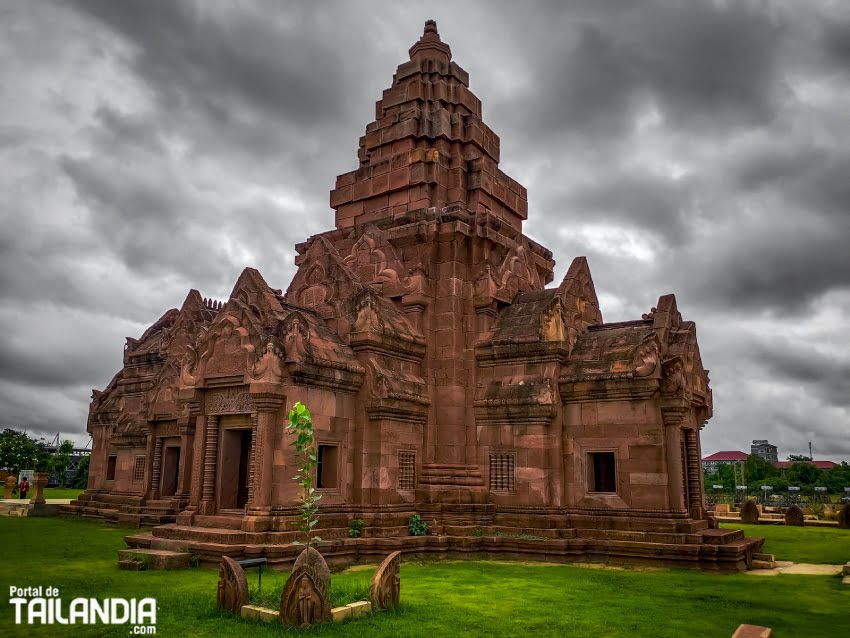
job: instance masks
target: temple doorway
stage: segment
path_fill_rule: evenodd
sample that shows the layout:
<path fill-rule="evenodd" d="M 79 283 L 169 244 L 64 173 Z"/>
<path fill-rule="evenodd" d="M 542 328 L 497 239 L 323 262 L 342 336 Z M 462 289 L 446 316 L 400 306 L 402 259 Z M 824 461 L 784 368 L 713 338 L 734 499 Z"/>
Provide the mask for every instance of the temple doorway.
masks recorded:
<path fill-rule="evenodd" d="M 174 496 L 177 491 L 180 457 L 180 446 L 165 446 L 162 463 L 162 469 L 161 488 L 160 493 L 162 497 L 167 497 Z"/>
<path fill-rule="evenodd" d="M 249 469 L 252 433 L 250 429 L 227 428 L 223 430 L 220 444 L 221 452 L 219 468 L 219 510 L 242 509 L 248 504 Z"/>

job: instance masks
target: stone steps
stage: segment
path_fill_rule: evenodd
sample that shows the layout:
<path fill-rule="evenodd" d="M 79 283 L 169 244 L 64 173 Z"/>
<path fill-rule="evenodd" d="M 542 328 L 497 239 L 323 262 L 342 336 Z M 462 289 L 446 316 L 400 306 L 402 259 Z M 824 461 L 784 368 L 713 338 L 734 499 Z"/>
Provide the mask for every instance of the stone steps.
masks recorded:
<path fill-rule="evenodd" d="M 195 515 L 193 521 L 193 526 L 199 527 L 224 529 L 241 530 L 243 518 L 242 516 L 214 515 Z"/>
<path fill-rule="evenodd" d="M 118 557 L 120 569 L 134 570 L 145 569 L 161 570 L 166 569 L 184 569 L 190 566 L 191 555 L 187 552 L 182 552 L 157 549 L 147 549 L 133 548 L 135 549 L 119 550 Z"/>
<path fill-rule="evenodd" d="M 701 542 L 698 536 L 694 534 L 669 533 L 634 531 L 587 529 L 579 529 L 575 531 L 575 536 L 579 538 L 614 540 L 634 542 L 678 544 L 698 544 Z"/>
<path fill-rule="evenodd" d="M 741 540 L 744 538 L 744 530 L 714 529 L 708 529 L 700 532 L 699 534 L 702 540 L 701 542 L 709 544 L 722 545 Z"/>
<path fill-rule="evenodd" d="M 733 536 L 721 536 L 718 540 L 728 540 L 724 544 L 700 543 L 663 543 L 612 537 L 602 538 L 581 537 L 536 539 L 511 536 L 442 535 L 418 537 L 404 536 L 389 538 L 348 538 L 326 539 L 318 545 L 329 564 L 341 566 L 378 559 L 398 549 L 411 558 L 441 557 L 452 558 L 481 558 L 559 562 L 585 561 L 596 562 L 675 565 L 739 571 L 747 569 L 755 552 L 760 551 L 762 539 L 746 539 L 730 540 Z M 161 527 L 152 533 L 124 537 L 129 546 L 196 554 L 207 564 L 216 564 L 224 554 L 236 559 L 265 557 L 275 569 L 288 569 L 303 548 L 300 544 L 286 543 L 250 542 L 264 535 L 243 533 L 248 542 L 233 542 L 235 530 L 196 528 L 195 533 L 173 526 L 164 526 L 171 531 L 163 535 Z"/>

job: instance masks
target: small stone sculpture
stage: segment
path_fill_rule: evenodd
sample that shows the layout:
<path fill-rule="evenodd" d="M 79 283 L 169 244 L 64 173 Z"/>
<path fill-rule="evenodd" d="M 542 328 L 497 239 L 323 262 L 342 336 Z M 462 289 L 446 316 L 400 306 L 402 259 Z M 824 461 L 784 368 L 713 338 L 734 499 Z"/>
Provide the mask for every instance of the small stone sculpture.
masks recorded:
<path fill-rule="evenodd" d="M 804 514 L 801 508 L 797 504 L 793 504 L 785 511 L 785 526 L 804 526 Z"/>
<path fill-rule="evenodd" d="M 396 607 L 399 603 L 400 587 L 400 551 L 394 551 L 382 563 L 372 579 L 370 587 L 370 599 L 373 609 L 378 610 Z"/>
<path fill-rule="evenodd" d="M 307 548 L 299 556 L 294 565 L 292 572 L 283 589 L 280 601 L 280 622 L 286 625 L 304 628 L 331 620 L 329 593 L 330 587 L 330 572 L 324 559 L 318 551 L 313 548 Z"/>
<path fill-rule="evenodd" d="M 745 500 L 741 507 L 740 514 L 741 522 L 745 524 L 758 524 L 759 516 L 758 508 L 754 500 Z"/>
<path fill-rule="evenodd" d="M 248 603 L 248 590 L 247 581 L 244 571 L 240 565 L 230 557 L 224 556 L 221 561 L 217 594 L 217 606 L 237 614 L 241 613 L 241 608 Z"/>

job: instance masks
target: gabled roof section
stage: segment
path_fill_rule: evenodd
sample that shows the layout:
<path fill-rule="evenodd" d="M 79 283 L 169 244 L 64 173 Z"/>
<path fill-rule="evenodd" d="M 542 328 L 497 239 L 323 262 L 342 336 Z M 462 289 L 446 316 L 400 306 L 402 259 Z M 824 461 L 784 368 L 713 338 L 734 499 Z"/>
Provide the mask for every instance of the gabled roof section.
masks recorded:
<path fill-rule="evenodd" d="M 650 321 L 618 322 L 617 323 L 591 327 L 587 332 L 578 336 L 573 348 L 569 362 L 564 371 L 565 376 L 563 380 L 571 382 L 608 379 L 659 376 L 659 345 Z"/>
<path fill-rule="evenodd" d="M 563 301 L 567 324 L 581 333 L 589 326 L 603 323 L 601 311 L 587 260 L 583 255 L 573 260 L 562 282 L 557 289 Z"/>
<path fill-rule="evenodd" d="M 746 461 L 750 455 L 740 451 L 720 451 L 703 458 L 702 462 L 708 461 L 731 462 Z"/>
<path fill-rule="evenodd" d="M 545 289 L 541 290 L 518 293 L 511 304 L 503 309 L 496 321 L 489 343 L 496 345 L 511 343 L 527 343 L 543 341 L 544 339 L 541 334 L 544 317 L 552 305 L 558 301 L 558 289 Z"/>
<path fill-rule="evenodd" d="M 278 297 L 282 292 L 278 289 L 272 289 L 264 279 L 257 269 L 246 267 L 240 275 L 230 295 L 231 299 L 241 299 L 245 300 L 249 299 L 256 305 L 264 305 L 271 310 L 280 310 L 280 302 Z M 261 301 L 265 303 L 257 303 Z"/>

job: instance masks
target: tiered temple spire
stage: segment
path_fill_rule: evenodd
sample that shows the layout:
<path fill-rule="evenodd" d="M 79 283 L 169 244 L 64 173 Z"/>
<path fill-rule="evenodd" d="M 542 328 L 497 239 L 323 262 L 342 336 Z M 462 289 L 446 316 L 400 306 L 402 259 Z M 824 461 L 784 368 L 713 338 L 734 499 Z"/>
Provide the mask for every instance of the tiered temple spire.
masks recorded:
<path fill-rule="evenodd" d="M 527 189 L 498 169 L 500 138 L 481 120 L 481 102 L 469 89 L 468 73 L 451 60 L 451 48 L 441 41 L 435 21 L 429 20 L 420 39 L 409 50 L 411 60 L 398 66 L 391 85 L 376 104 L 376 120 L 367 126 L 365 135 L 360 140 L 358 155 L 360 168 L 339 176 L 330 197 L 330 204 L 336 211 L 336 226 L 342 228 L 393 217 L 422 208 L 457 206 L 476 213 L 493 215 L 519 230 L 527 214 Z"/>

